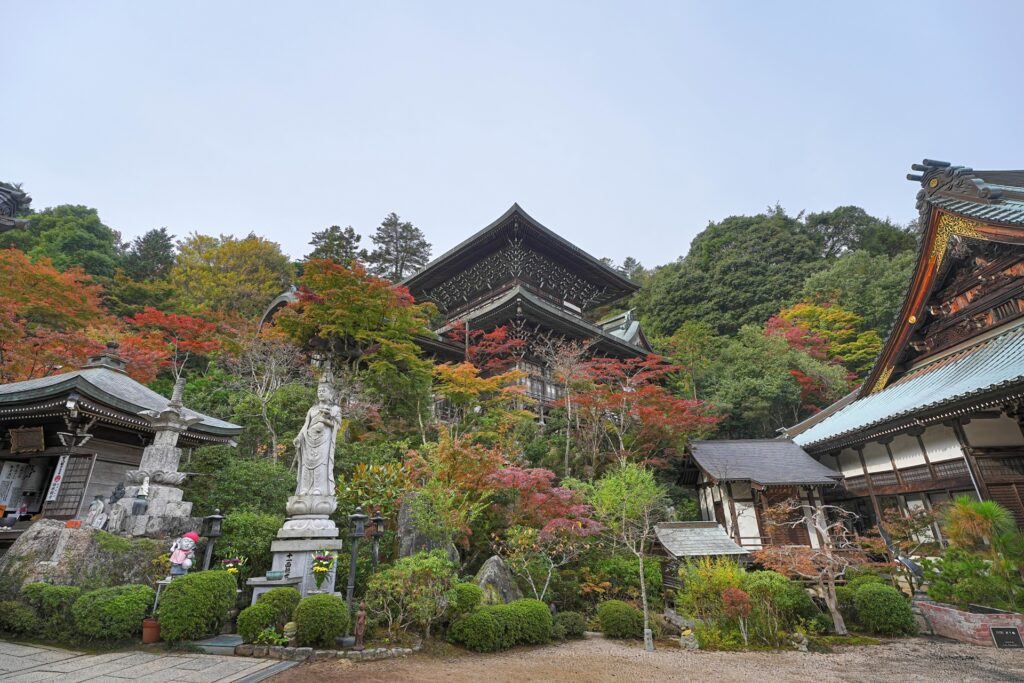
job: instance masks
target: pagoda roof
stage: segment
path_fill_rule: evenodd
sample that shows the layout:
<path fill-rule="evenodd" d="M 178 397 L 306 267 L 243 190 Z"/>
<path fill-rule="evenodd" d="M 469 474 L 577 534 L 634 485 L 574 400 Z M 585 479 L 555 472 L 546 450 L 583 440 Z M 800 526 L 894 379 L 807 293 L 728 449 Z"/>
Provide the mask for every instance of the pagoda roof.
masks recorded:
<path fill-rule="evenodd" d="M 570 313 L 557 304 L 550 302 L 521 285 L 515 285 L 467 313 L 459 321 L 453 322 L 437 331 L 441 335 L 467 321 L 479 327 L 486 327 L 492 324 L 499 325 L 508 320 L 519 316 L 542 323 L 551 328 L 563 330 L 580 339 L 590 339 L 594 341 L 597 349 L 612 353 L 616 356 L 640 356 L 648 354 L 649 349 L 629 342 L 620 335 L 607 331 L 578 315 Z"/>
<path fill-rule="evenodd" d="M 533 218 L 515 203 L 495 221 L 432 261 L 419 271 L 401 282 L 415 294 L 430 289 L 447 280 L 454 273 L 461 272 L 482 258 L 508 244 L 510 239 L 517 238 L 546 256 L 578 273 L 587 280 L 604 287 L 609 294 L 603 301 L 610 301 L 639 290 L 639 285 L 618 271 L 558 235 Z"/>
<path fill-rule="evenodd" d="M 86 410 L 142 431 L 152 431 L 148 421 L 138 415 L 143 411 L 163 412 L 168 409 L 170 400 L 136 381 L 118 369 L 105 366 L 93 366 L 61 374 L 0 385 L 0 417 L 13 416 L 27 417 L 37 410 L 50 410 L 63 404 L 64 398 L 74 393 L 87 402 Z M 183 436 L 228 443 L 242 431 L 243 427 L 184 408 L 182 413 L 200 418 Z"/>

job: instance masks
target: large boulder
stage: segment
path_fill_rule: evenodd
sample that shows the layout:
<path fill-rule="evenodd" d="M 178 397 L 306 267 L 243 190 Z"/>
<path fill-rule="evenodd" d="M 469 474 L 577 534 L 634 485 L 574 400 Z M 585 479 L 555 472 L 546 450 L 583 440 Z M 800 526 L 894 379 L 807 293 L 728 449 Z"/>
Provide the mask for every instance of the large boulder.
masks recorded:
<path fill-rule="evenodd" d="M 166 575 L 168 570 L 162 557 L 169 552 L 169 542 L 146 539 L 126 539 L 92 528 L 68 529 L 63 521 L 41 520 L 30 526 L 0 558 L 0 593 L 14 593 L 28 583 L 43 581 L 54 584 L 94 587 L 114 586 L 129 583 L 141 583 L 150 584 Z"/>
<path fill-rule="evenodd" d="M 499 555 L 493 555 L 482 565 L 475 578 L 475 582 L 483 591 L 483 604 L 505 604 L 524 597 L 505 561 Z"/>
<path fill-rule="evenodd" d="M 418 494 L 410 493 L 403 498 L 398 515 L 397 526 L 397 533 L 399 544 L 399 557 L 407 557 L 423 551 L 431 551 L 439 548 L 444 549 L 448 557 L 454 564 L 458 565 L 460 560 L 458 551 L 451 542 L 438 542 L 422 532 L 417 526 L 412 509 L 412 505 Z"/>

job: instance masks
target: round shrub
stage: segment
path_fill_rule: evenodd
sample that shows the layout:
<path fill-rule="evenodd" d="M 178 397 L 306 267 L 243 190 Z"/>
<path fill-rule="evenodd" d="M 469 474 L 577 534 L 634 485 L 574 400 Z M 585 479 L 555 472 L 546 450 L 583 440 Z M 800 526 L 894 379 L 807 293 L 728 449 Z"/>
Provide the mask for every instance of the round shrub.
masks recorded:
<path fill-rule="evenodd" d="M 157 612 L 163 639 L 172 642 L 199 638 L 216 633 L 226 618 L 228 610 L 234 606 L 237 598 L 237 589 L 235 577 L 226 571 L 202 571 L 174 578 L 163 591 Z"/>
<path fill-rule="evenodd" d="M 0 601 L 0 632 L 15 635 L 25 635 L 35 633 L 40 627 L 40 622 L 31 608 L 17 601 Z"/>
<path fill-rule="evenodd" d="M 521 599 L 508 604 L 504 608 L 515 613 L 515 621 L 518 632 L 514 644 L 542 644 L 551 640 L 553 620 L 549 607 L 543 601 L 532 599 Z"/>
<path fill-rule="evenodd" d="M 464 615 L 471 613 L 481 604 L 483 597 L 483 590 L 476 584 L 469 582 L 461 582 L 454 585 L 454 599 L 450 607 L 450 617 L 454 620 Z"/>
<path fill-rule="evenodd" d="M 611 638 L 643 638 L 643 615 L 640 610 L 622 601 L 616 600 L 610 600 L 599 604 L 597 613 L 602 633 Z"/>
<path fill-rule="evenodd" d="M 273 604 L 257 601 L 257 603 L 242 610 L 237 617 L 237 631 L 246 643 L 254 643 L 259 635 L 264 629 L 273 628 L 279 617 L 279 611 Z"/>
<path fill-rule="evenodd" d="M 22 588 L 22 600 L 33 608 L 41 623 L 41 633 L 46 640 L 59 641 L 70 640 L 74 632 L 72 619 L 70 617 L 72 606 L 82 593 L 81 587 L 54 585 L 37 581 Z"/>
<path fill-rule="evenodd" d="M 345 633 L 349 624 L 349 616 L 346 603 L 338 596 L 327 594 L 319 594 L 303 598 L 295 610 L 294 619 L 297 626 L 297 638 L 301 646 L 328 648 L 335 646 L 335 639 Z"/>
<path fill-rule="evenodd" d="M 855 593 L 854 602 L 859 625 L 872 633 L 884 635 L 908 635 L 914 633 L 916 629 L 910 605 L 901 592 L 891 586 L 877 583 L 868 583 L 860 587 Z"/>
<path fill-rule="evenodd" d="M 583 615 L 577 612 L 570 611 L 555 613 L 554 620 L 555 627 L 559 629 L 562 634 L 562 638 L 576 639 L 583 637 L 586 630 L 586 620 Z"/>
<path fill-rule="evenodd" d="M 271 606 L 276 612 L 275 618 L 269 625 L 282 626 L 291 620 L 295 610 L 301 599 L 301 595 L 298 590 L 290 587 L 282 587 L 272 589 L 259 595 L 255 604 L 265 604 Z"/>
<path fill-rule="evenodd" d="M 479 652 L 493 652 L 508 647 L 503 640 L 503 627 L 499 622 L 492 609 L 486 608 L 462 617 L 455 621 L 449 631 L 448 637 L 451 642 L 461 644 L 471 650 Z"/>
<path fill-rule="evenodd" d="M 153 604 L 155 593 L 150 587 L 142 585 L 127 585 L 101 589 L 83 593 L 73 604 L 72 611 L 76 632 L 85 639 L 118 641 L 130 638 L 141 632 L 142 622 Z"/>

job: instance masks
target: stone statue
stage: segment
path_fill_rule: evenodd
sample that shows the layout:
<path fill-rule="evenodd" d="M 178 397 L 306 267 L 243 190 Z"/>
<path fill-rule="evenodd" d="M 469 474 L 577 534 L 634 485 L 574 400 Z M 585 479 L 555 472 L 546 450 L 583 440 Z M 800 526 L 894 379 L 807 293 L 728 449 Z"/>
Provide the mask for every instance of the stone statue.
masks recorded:
<path fill-rule="evenodd" d="M 334 460 L 336 439 L 342 422 L 342 412 L 338 404 L 331 374 L 328 369 L 321 377 L 317 390 L 318 401 L 307 412 L 304 424 L 294 441 L 298 465 L 298 479 L 295 495 L 289 498 L 286 508 L 289 518 L 284 529 L 335 529 L 334 524 L 327 518 L 337 508 L 334 472 Z"/>
<path fill-rule="evenodd" d="M 359 609 L 356 614 L 355 629 L 355 650 L 364 650 L 364 638 L 366 629 L 367 615 L 366 611 L 367 607 L 365 602 L 360 602 Z"/>
<path fill-rule="evenodd" d="M 105 503 L 101 495 L 96 495 L 90 506 L 84 522 L 84 526 L 98 529 L 102 528 L 102 524 L 106 522 L 105 507 Z M 97 522 L 102 515 L 102 520 L 98 525 Z"/>
<path fill-rule="evenodd" d="M 187 532 L 174 541 L 171 547 L 170 562 L 171 566 L 170 573 L 171 577 L 182 576 L 186 574 L 193 564 L 193 558 L 195 549 L 198 543 L 199 537 L 195 532 Z"/>

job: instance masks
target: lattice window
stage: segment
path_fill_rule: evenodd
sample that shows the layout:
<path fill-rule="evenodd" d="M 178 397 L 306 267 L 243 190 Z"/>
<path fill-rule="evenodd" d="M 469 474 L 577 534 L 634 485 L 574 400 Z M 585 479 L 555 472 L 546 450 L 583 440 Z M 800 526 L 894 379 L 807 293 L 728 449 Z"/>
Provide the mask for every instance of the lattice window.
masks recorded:
<path fill-rule="evenodd" d="M 55 498 L 44 503 L 42 511 L 42 517 L 53 519 L 71 519 L 78 515 L 81 505 L 92 471 L 96 455 L 69 455 L 61 479 Z"/>

